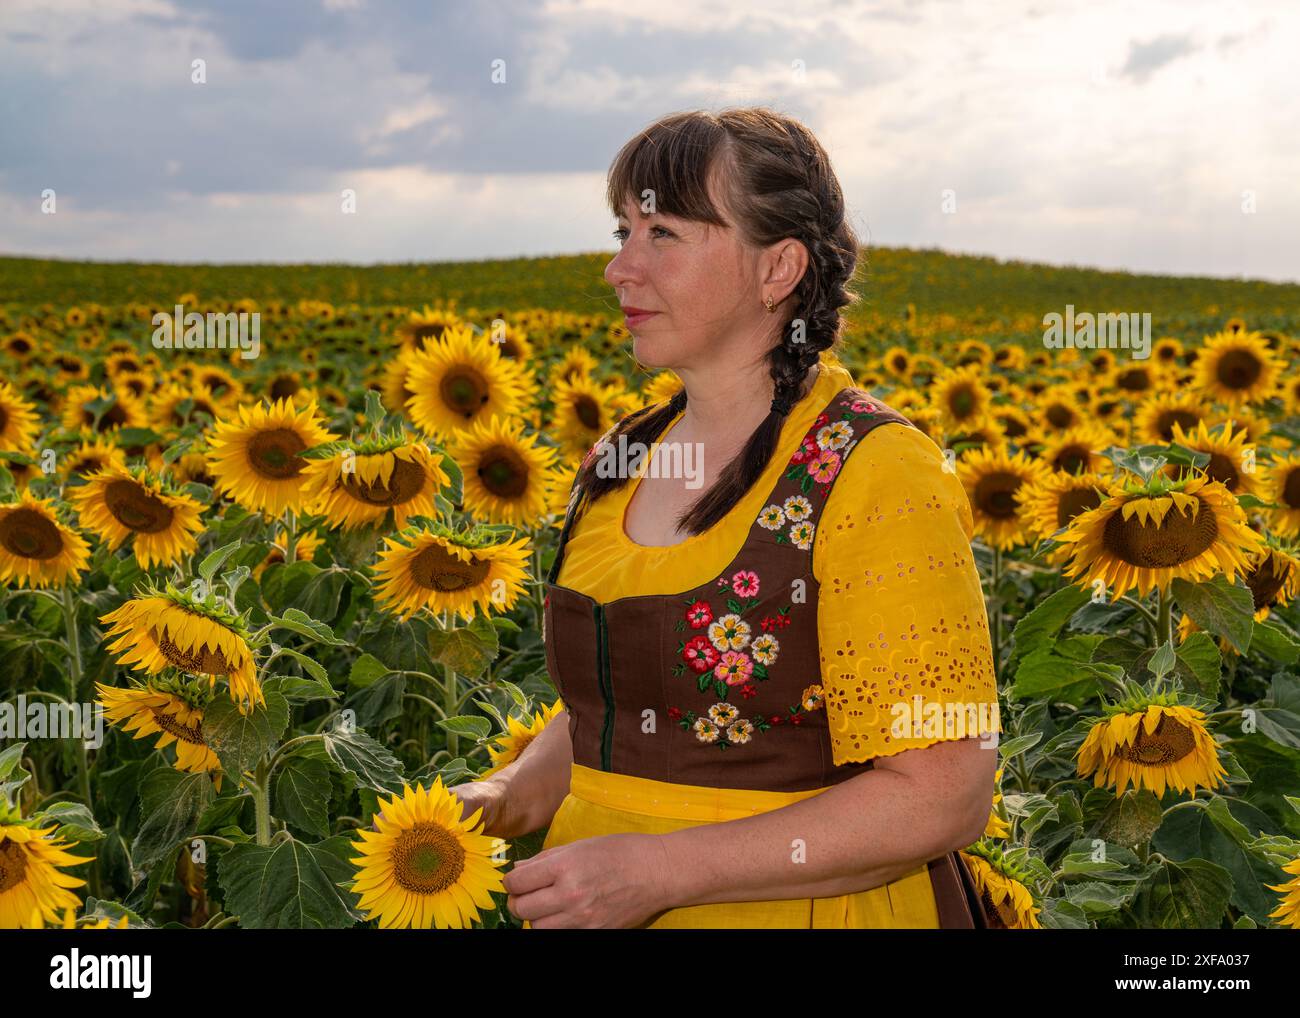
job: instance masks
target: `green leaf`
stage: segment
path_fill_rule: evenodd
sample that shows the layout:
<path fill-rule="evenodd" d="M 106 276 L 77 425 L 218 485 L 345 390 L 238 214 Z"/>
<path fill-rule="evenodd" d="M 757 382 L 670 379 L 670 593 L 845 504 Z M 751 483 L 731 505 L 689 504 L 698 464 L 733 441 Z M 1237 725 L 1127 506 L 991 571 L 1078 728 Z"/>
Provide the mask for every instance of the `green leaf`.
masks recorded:
<path fill-rule="evenodd" d="M 1300 645 L 1272 619 L 1268 619 L 1255 625 L 1250 645 L 1252 654 L 1257 653 L 1275 662 L 1282 664 L 1293 664 L 1300 659 Z"/>
<path fill-rule="evenodd" d="M 1149 790 L 1130 790 L 1114 801 L 1102 818 L 1098 833 L 1107 841 L 1131 848 L 1148 842 L 1163 823 L 1163 811 L 1159 801 Z"/>
<path fill-rule="evenodd" d="M 1222 656 L 1214 639 L 1204 632 L 1198 631 L 1190 635 L 1177 649 L 1178 666 L 1177 671 L 1185 685 L 1206 698 L 1218 700 L 1222 669 Z"/>
<path fill-rule="evenodd" d="M 379 392 L 373 389 L 367 389 L 365 396 L 365 418 L 368 425 L 378 428 L 383 423 L 386 413 Z"/>
<path fill-rule="evenodd" d="M 1158 648 L 1147 663 L 1147 668 L 1158 680 L 1162 679 L 1174 669 L 1176 662 L 1176 655 L 1171 639 Z"/>
<path fill-rule="evenodd" d="M 405 708 L 406 676 L 397 672 L 389 675 L 375 683 L 352 692 L 345 702 L 345 706 L 355 711 L 357 727 L 368 730 L 377 730 L 390 721 L 401 716 Z"/>
<path fill-rule="evenodd" d="M 308 833 L 325 838 L 329 833 L 328 806 L 332 789 L 329 765 L 320 757 L 294 752 L 283 758 L 277 768 L 273 789 L 274 799 L 274 815 Z"/>
<path fill-rule="evenodd" d="M 1012 668 L 1020 657 L 1038 651 L 1050 649 L 1057 636 L 1077 611 L 1090 600 L 1089 592 L 1079 587 L 1071 585 L 1063 588 L 1053 594 L 1020 619 L 1012 633 L 1013 649 L 1009 664 Z"/>
<path fill-rule="evenodd" d="M 149 774 L 140 785 L 140 796 L 142 821 L 131 847 L 131 859 L 136 868 L 145 868 L 174 852 L 184 837 L 194 833 L 198 820 L 212 796 L 212 781 L 206 772 L 193 773 L 181 772 L 169 767 L 160 767 Z"/>
<path fill-rule="evenodd" d="M 340 769 L 356 776 L 365 786 L 379 791 L 390 792 L 401 790 L 403 769 L 401 762 L 383 746 L 364 732 L 338 726 L 324 731 L 324 743 L 329 756 Z"/>
<path fill-rule="evenodd" d="M 238 782 L 244 771 L 253 769 L 259 760 L 274 747 L 287 726 L 289 719 L 289 707 L 287 701 L 277 693 L 265 693 L 267 706 L 255 708 L 249 715 L 241 714 L 234 703 L 224 698 L 213 699 L 204 713 L 203 726 L 205 740 L 221 761 L 223 771 Z"/>
<path fill-rule="evenodd" d="M 1214 929 L 1219 927 L 1227 911 L 1233 882 L 1227 870 L 1203 859 L 1189 859 L 1181 863 L 1166 861 L 1162 874 L 1158 875 L 1151 889 L 1151 919 L 1157 928 L 1166 929 L 1185 928 Z"/>
<path fill-rule="evenodd" d="M 34 815 L 33 819 L 60 824 L 57 835 L 78 842 L 93 842 L 101 840 L 105 835 L 98 825 L 92 813 L 83 803 L 61 801 L 52 804 Z"/>
<path fill-rule="evenodd" d="M 1118 885 L 1094 881 L 1089 881 L 1069 886 L 1065 899 L 1091 916 L 1099 916 L 1114 913 L 1120 909 L 1134 897 L 1137 891 L 1137 884 Z"/>
<path fill-rule="evenodd" d="M 228 558 L 239 548 L 242 542 L 236 541 L 219 548 L 207 555 L 200 564 L 198 572 L 210 587 L 215 575 Z"/>
<path fill-rule="evenodd" d="M 496 630 L 486 618 L 479 614 L 470 625 L 446 631 L 435 630 L 430 632 L 429 639 L 430 652 L 435 660 L 451 668 L 459 674 L 473 678 L 479 677 L 500 651 Z"/>
<path fill-rule="evenodd" d="M 1015 699 L 1032 699 L 1049 696 L 1072 703 L 1079 704 L 1096 693 L 1102 679 L 1123 677 L 1123 670 L 1119 665 L 1084 662 L 1060 656 L 1049 650 L 1038 650 L 1026 656 L 1017 669 L 1010 695 Z"/>
<path fill-rule="evenodd" d="M 225 895 L 224 910 L 238 915 L 241 929 L 298 929 L 347 928 L 359 918 L 336 884 L 355 878 L 355 871 L 337 854 L 319 845 L 309 845 L 288 837 L 269 847 L 246 843 L 233 846 L 222 855 L 219 864 L 219 881 Z"/>
<path fill-rule="evenodd" d="M 313 658 L 296 650 L 285 647 L 279 647 L 277 653 L 283 656 L 287 656 L 296 661 L 311 675 L 326 696 L 338 696 L 330 683 L 326 669 L 317 661 Z"/>
<path fill-rule="evenodd" d="M 263 691 L 268 695 L 273 691 L 291 702 L 308 702 L 313 700 L 328 699 L 338 695 L 336 693 L 316 680 L 295 676 L 273 676 L 263 681 Z"/>
<path fill-rule="evenodd" d="M 348 685 L 355 688 L 363 688 L 370 685 L 389 674 L 392 670 L 371 654 L 366 653 L 353 662 L 349 675 Z"/>
<path fill-rule="evenodd" d="M 1171 592 L 1179 607 L 1203 630 L 1215 636 L 1226 638 L 1240 654 L 1245 655 L 1251 643 L 1254 606 L 1251 591 L 1244 585 L 1234 586 L 1221 574 L 1208 581 L 1195 584 L 1179 578 L 1172 580 Z"/>
<path fill-rule="evenodd" d="M 490 721 L 486 718 L 469 715 L 461 715 L 438 720 L 437 725 L 456 735 L 481 740 L 486 739 L 491 731 Z"/>
<path fill-rule="evenodd" d="M 302 611 L 294 608 L 287 608 L 281 617 L 271 616 L 270 620 L 276 628 L 286 629 L 304 636 L 316 642 L 332 646 L 348 646 L 347 642 L 336 638 L 330 626 L 312 618 Z"/>

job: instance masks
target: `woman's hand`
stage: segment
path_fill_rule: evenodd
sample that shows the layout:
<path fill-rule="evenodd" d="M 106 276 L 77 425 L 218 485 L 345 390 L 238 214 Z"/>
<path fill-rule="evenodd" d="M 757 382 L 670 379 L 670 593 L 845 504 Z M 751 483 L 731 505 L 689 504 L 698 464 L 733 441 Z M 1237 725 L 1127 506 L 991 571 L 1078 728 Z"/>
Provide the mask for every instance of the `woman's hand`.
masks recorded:
<path fill-rule="evenodd" d="M 503 878 L 511 913 L 530 922 L 533 928 L 633 928 L 672 905 L 668 895 L 672 876 L 661 837 L 647 834 L 615 834 L 584 839 L 548 849 L 516 864 Z"/>

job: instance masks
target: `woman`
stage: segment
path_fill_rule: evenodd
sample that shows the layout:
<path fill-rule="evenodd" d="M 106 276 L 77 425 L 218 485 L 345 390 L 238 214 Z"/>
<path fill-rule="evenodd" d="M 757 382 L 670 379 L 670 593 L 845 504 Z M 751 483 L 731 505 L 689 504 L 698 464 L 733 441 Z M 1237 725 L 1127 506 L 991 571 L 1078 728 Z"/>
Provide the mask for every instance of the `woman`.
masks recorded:
<path fill-rule="evenodd" d="M 685 385 L 674 398 L 631 415 L 608 432 L 579 470 L 547 591 L 544 635 L 548 667 L 566 706 L 515 762 L 490 778 L 455 788 L 469 812 L 482 806 L 487 832 L 507 838 L 550 826 L 543 850 L 505 876 L 509 907 L 531 927 L 927 927 L 984 925 L 980 904 L 956 850 L 977 841 L 988 822 L 997 757 L 995 720 L 983 731 L 921 724 L 931 705 L 996 719 L 996 692 L 985 608 L 971 551 L 970 503 L 935 444 L 900 415 L 863 392 L 832 354 L 858 248 L 829 159 L 807 127 L 766 109 L 665 116 L 627 144 L 610 169 L 608 196 L 622 247 L 604 273 L 623 307 L 638 363 L 675 372 Z M 703 452 L 703 483 L 649 466 L 634 480 L 597 469 L 606 439 L 617 449 L 620 438 Z"/>

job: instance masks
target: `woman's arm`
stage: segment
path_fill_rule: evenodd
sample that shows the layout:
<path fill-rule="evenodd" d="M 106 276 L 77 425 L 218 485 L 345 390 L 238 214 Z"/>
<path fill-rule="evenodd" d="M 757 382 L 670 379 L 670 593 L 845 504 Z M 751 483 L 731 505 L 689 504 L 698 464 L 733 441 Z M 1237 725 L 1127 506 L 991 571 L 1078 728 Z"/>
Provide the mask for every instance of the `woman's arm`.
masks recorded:
<path fill-rule="evenodd" d="M 497 795 L 497 818 L 488 834 L 507 839 L 531 833 L 549 824 L 569 790 L 572 752 L 567 711 L 561 710 L 552 717 L 543 730 L 531 741 L 518 758 L 492 776 L 477 783 Z"/>
<path fill-rule="evenodd" d="M 866 890 L 887 883 L 946 853 L 973 844 L 983 834 L 990 813 L 998 755 L 994 744 L 970 738 L 944 741 L 877 760 L 874 768 L 811 798 L 753 817 L 692 827 L 658 837 L 664 850 L 665 908 L 720 902 L 833 896 Z"/>

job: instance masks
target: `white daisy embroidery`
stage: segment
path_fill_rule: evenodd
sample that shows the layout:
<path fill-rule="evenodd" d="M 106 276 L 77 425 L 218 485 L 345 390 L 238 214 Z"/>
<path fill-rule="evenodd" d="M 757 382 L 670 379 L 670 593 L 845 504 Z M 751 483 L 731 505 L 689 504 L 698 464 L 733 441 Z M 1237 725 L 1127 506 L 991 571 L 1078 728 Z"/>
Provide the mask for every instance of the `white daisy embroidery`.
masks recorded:
<path fill-rule="evenodd" d="M 746 743 L 752 739 L 753 727 L 752 723 L 743 719 L 735 722 L 727 728 L 726 732 L 728 740 L 734 744 L 739 744 Z"/>
<path fill-rule="evenodd" d="M 787 519 L 794 522 L 805 520 L 812 512 L 812 503 L 803 495 L 794 495 L 786 499 L 783 506 Z"/>
<path fill-rule="evenodd" d="M 846 422 L 838 421 L 822 427 L 817 434 L 817 442 L 819 447 L 823 449 L 839 450 L 847 444 L 853 433 L 852 429 Z"/>
<path fill-rule="evenodd" d="M 719 650 L 740 650 L 748 644 L 752 630 L 749 624 L 733 613 L 722 617 L 709 626 L 708 635 L 713 646 Z"/>
<path fill-rule="evenodd" d="M 777 639 L 769 634 L 765 634 L 754 639 L 751 649 L 751 653 L 755 660 L 766 666 L 774 663 L 777 658 L 779 643 Z"/>
<path fill-rule="evenodd" d="M 780 505 L 772 504 L 763 509 L 760 513 L 757 521 L 760 526 L 770 531 L 775 531 L 781 528 L 787 519 Z"/>
<path fill-rule="evenodd" d="M 725 727 L 738 717 L 740 711 L 734 705 L 720 701 L 709 709 L 709 716 L 712 721 L 721 727 Z"/>
<path fill-rule="evenodd" d="M 698 740 L 707 743 L 713 743 L 718 740 L 720 732 L 717 726 L 706 718 L 700 717 L 695 722 L 693 726 Z"/>
<path fill-rule="evenodd" d="M 808 522 L 804 522 L 793 525 L 788 533 L 793 544 L 801 550 L 808 550 L 812 545 L 814 530 L 814 525 Z"/>

